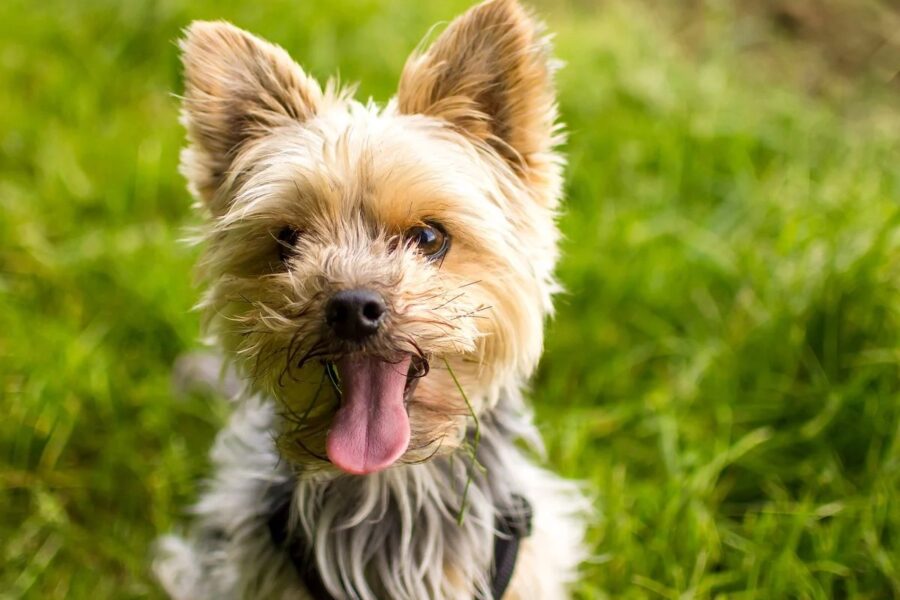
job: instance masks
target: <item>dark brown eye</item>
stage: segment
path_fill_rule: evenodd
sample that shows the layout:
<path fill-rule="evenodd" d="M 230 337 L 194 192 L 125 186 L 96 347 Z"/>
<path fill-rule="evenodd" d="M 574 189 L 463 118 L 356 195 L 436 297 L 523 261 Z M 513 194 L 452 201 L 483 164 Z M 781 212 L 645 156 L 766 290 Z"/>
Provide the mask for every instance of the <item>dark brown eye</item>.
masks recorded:
<path fill-rule="evenodd" d="M 450 238 L 441 225 L 434 223 L 427 223 L 425 224 L 412 227 L 405 232 L 404 236 L 408 244 L 416 247 L 425 256 L 432 260 L 436 260 L 442 257 L 447 251 L 449 247 Z"/>
<path fill-rule="evenodd" d="M 277 237 L 278 243 L 279 257 L 282 262 L 286 261 L 295 254 L 296 250 L 295 246 L 299 238 L 299 230 L 290 226 L 284 226 L 279 232 Z"/>

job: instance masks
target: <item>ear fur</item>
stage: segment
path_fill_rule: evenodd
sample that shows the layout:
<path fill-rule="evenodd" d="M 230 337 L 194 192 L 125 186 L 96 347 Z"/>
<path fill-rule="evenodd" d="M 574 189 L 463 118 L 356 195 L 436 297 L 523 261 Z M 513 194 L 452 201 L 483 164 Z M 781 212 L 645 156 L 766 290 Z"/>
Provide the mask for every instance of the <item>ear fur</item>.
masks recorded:
<path fill-rule="evenodd" d="M 260 39 L 223 21 L 215 22 L 196 21 L 190 25 L 180 43 L 184 68 L 185 93 L 182 108 L 182 122 L 186 126 L 189 145 L 182 158 L 182 168 L 194 193 L 204 201 L 215 215 L 224 208 L 216 205 L 216 192 L 226 177 L 232 161 L 243 145 L 275 128 L 307 120 L 314 115 L 322 102 L 322 91 L 317 82 L 305 74 L 283 49 Z"/>
<path fill-rule="evenodd" d="M 556 66 L 550 55 L 551 47 L 542 24 L 536 21 L 514 0 L 487 0 L 454 20 L 426 51 L 412 54 L 403 70 L 397 96 L 398 108 L 401 113 L 429 115 L 446 120 L 462 132 L 495 148 L 520 174 L 547 178 L 552 174 L 540 172 L 553 168 L 554 157 L 549 154 L 561 139 L 556 125 L 557 111 L 552 77 Z"/>

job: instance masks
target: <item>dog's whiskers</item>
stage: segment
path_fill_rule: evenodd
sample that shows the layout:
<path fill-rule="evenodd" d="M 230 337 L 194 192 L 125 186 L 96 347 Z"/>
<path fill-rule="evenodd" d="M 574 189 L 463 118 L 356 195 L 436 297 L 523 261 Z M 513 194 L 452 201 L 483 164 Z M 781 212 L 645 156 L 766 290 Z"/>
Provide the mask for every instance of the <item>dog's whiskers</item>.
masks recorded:
<path fill-rule="evenodd" d="M 468 282 L 452 288 L 442 290 L 434 295 L 424 297 L 420 299 L 422 302 L 426 302 L 435 298 L 438 298 L 457 291 L 461 289 L 481 283 L 481 279 Z"/>

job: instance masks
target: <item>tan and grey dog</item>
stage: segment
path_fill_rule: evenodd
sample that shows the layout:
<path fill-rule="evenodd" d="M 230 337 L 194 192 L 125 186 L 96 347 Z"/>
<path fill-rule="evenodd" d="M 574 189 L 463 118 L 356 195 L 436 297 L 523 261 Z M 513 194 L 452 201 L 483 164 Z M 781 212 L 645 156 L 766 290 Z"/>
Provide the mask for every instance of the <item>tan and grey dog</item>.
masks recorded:
<path fill-rule="evenodd" d="M 383 107 L 353 101 L 351 92 L 315 82 L 281 49 L 223 22 L 194 22 L 181 43 L 186 85 L 182 117 L 189 136 L 181 167 L 207 219 L 201 273 L 208 287 L 202 303 L 210 336 L 247 384 L 228 426 L 219 436 L 211 455 L 216 471 L 194 511 L 195 523 L 187 536 L 161 539 L 154 568 L 167 593 L 178 599 L 215 598 L 564 598 L 584 556 L 583 535 L 589 504 L 577 488 L 530 461 L 541 442 L 520 394 L 541 355 L 544 321 L 552 309 L 563 160 L 555 149 L 561 140 L 552 78 L 555 66 L 543 27 L 513 0 L 489 0 L 453 21 L 432 45 L 413 54 L 403 70 L 396 96 Z"/>

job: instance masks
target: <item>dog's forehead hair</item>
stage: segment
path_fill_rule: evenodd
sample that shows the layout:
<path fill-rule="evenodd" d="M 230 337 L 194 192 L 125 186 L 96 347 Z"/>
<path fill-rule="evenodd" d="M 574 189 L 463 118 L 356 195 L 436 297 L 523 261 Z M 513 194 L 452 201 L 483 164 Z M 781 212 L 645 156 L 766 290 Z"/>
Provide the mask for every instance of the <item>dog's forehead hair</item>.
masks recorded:
<path fill-rule="evenodd" d="M 287 222 L 301 226 L 316 222 L 336 223 L 360 215 L 373 224 L 389 231 L 402 229 L 427 220 L 457 223 L 467 230 L 487 221 L 502 229 L 506 225 L 510 194 L 519 193 L 514 175 L 499 161 L 494 161 L 477 147 L 438 121 L 427 117 L 386 114 L 352 109 L 326 112 L 302 126 L 284 128 L 248 147 L 236 161 L 236 172 L 249 172 L 237 191 L 231 213 L 245 216 L 258 210 L 273 212 Z"/>

